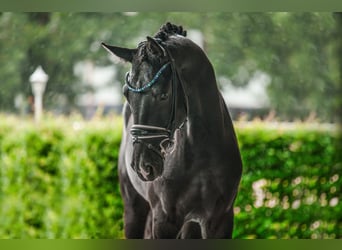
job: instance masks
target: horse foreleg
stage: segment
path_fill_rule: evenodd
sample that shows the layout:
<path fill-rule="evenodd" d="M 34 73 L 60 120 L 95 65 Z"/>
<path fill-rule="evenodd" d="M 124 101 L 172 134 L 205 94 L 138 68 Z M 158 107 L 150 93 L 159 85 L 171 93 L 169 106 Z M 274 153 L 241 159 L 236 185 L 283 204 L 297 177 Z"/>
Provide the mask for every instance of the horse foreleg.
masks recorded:
<path fill-rule="evenodd" d="M 153 238 L 152 233 L 152 211 L 150 210 L 147 217 L 145 225 L 144 238 L 145 239 L 151 239 Z"/>
<path fill-rule="evenodd" d="M 231 207 L 228 211 L 224 213 L 219 216 L 216 215 L 212 220 L 210 224 L 211 225 L 207 227 L 207 233 L 208 233 L 207 237 L 210 239 L 231 239 L 232 237 L 234 222 L 234 214 L 233 207 Z"/>
<path fill-rule="evenodd" d="M 122 174 L 121 172 L 120 177 L 120 182 L 121 194 L 123 199 L 124 207 L 124 229 L 126 238 L 131 239 L 143 238 L 145 229 L 146 219 L 148 214 L 150 210 L 149 204 L 145 200 L 134 188 L 129 179 L 127 174 Z"/>
<path fill-rule="evenodd" d="M 203 237 L 202 235 L 201 228 L 200 224 L 196 222 L 192 221 L 187 221 L 182 227 L 182 228 L 179 233 L 177 238 L 184 239 L 199 239 Z"/>
<path fill-rule="evenodd" d="M 176 225 L 175 221 L 173 216 L 169 214 L 165 214 L 162 208 L 160 203 L 152 209 L 152 214 L 151 218 L 152 222 L 152 238 L 157 239 L 174 239 L 176 238 L 180 228 Z"/>

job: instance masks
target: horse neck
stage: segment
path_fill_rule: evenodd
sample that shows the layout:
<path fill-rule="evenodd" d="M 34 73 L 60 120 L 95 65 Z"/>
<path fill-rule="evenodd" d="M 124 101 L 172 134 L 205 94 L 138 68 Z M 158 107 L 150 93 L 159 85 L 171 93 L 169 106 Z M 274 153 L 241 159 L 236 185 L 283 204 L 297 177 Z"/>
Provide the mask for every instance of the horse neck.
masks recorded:
<path fill-rule="evenodd" d="M 191 77 L 184 76 L 183 80 L 184 90 L 188 104 L 188 119 L 189 129 L 196 139 L 203 140 L 202 135 L 207 134 L 214 139 L 218 141 L 224 137 L 226 132 L 227 122 L 229 122 L 229 116 L 222 97 L 218 89 L 214 73 L 210 64 L 209 67 L 199 69 L 191 73 Z"/>
<path fill-rule="evenodd" d="M 187 104 L 187 110 L 188 130 L 193 134 L 202 134 L 204 128 L 214 139 L 221 140 L 223 135 L 218 132 L 226 130 L 224 128 L 229 120 L 229 115 L 227 111 L 224 107 L 224 102 L 217 86 L 214 70 L 209 60 L 201 48 L 200 48 L 189 40 L 179 38 L 174 40 L 174 44 L 169 47 L 169 50 L 173 56 L 178 73 L 184 93 Z"/>

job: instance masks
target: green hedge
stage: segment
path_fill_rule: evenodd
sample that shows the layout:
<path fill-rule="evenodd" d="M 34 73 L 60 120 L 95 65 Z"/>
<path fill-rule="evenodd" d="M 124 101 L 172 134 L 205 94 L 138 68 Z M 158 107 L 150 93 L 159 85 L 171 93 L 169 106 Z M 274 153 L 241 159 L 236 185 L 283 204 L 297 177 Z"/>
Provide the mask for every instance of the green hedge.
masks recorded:
<path fill-rule="evenodd" d="M 116 165 L 120 140 L 120 129 L 121 120 L 104 124 L 100 122 L 89 124 L 78 122 L 71 123 L 67 120 L 45 123 L 38 127 L 29 122 L 22 124 L 18 119 L 17 124 L 13 121 L 0 125 L 0 238 L 123 238 L 122 207 L 117 179 Z"/>
<path fill-rule="evenodd" d="M 30 121 L 0 116 L 0 238 L 123 238 L 122 204 L 119 191 L 116 167 L 121 130 L 121 119 L 117 118 L 87 122 L 60 118 L 55 121 L 51 119 L 37 126 Z M 234 238 L 342 238 L 341 173 L 341 138 L 335 129 L 323 128 L 310 128 L 306 125 L 290 128 L 276 126 L 273 128 L 260 124 L 245 126 L 241 124 L 236 127 L 244 164 L 244 173 L 235 208 L 236 216 Z"/>
<path fill-rule="evenodd" d="M 342 238 L 342 208 L 341 204 L 342 168 L 342 158 L 341 135 L 333 128 L 320 126 L 300 125 L 282 125 L 271 127 L 254 125 L 247 127 L 240 126 L 237 130 L 239 141 L 244 163 L 244 170 L 242 182 L 236 204 L 236 223 L 235 238 Z"/>

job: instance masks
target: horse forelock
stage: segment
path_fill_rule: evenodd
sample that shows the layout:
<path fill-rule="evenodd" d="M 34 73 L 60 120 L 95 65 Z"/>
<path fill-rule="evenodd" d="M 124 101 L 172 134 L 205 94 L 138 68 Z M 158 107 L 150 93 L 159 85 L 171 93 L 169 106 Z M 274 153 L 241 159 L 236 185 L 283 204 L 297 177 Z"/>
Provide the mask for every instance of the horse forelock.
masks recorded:
<path fill-rule="evenodd" d="M 184 54 L 193 53 L 197 54 L 197 50 L 193 50 L 195 44 L 190 40 L 186 38 L 187 33 L 182 26 L 178 26 L 174 24 L 168 22 L 161 26 L 159 30 L 153 37 L 165 49 L 169 51 L 169 55 L 174 60 L 178 61 L 179 63 L 184 62 Z M 155 71 L 159 70 L 161 65 L 165 63 L 165 59 L 159 55 L 154 55 L 148 52 L 147 43 L 149 41 L 145 40 L 138 43 L 136 56 L 132 68 L 135 73 L 140 67 L 142 62 L 146 62 L 153 67 Z"/>

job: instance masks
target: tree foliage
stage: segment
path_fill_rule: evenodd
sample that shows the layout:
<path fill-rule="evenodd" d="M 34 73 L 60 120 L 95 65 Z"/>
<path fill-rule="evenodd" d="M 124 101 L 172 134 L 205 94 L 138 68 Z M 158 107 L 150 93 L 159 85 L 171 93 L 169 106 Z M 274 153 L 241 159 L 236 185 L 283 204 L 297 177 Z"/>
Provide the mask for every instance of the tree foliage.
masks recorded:
<path fill-rule="evenodd" d="M 50 107 L 56 105 L 58 94 L 65 94 L 72 105 L 75 96 L 83 91 L 82 85 L 73 72 L 73 67 L 78 61 L 91 60 L 98 65 L 111 65 L 108 54 L 100 49 L 100 41 L 129 47 L 133 47 L 147 35 L 152 35 L 159 29 L 160 25 L 168 21 L 183 25 L 185 29 L 196 29 L 201 31 L 204 37 L 204 47 L 218 75 L 229 78 L 235 86 L 245 86 L 256 71 L 266 72 L 271 78 L 271 84 L 267 87 L 272 107 L 281 119 L 291 119 L 308 116 L 313 111 L 321 120 L 336 121 L 336 111 L 340 108 L 340 83 L 338 63 L 338 49 L 341 33 L 338 28 L 338 16 L 331 13 L 181 13 L 175 12 L 161 13 L 144 12 L 135 14 L 123 13 L 0 13 L 0 77 L 1 81 L 0 98 L 0 110 L 13 110 L 13 100 L 18 91 L 30 96 L 31 91 L 28 80 L 29 76 L 38 65 L 42 65 L 50 77 L 45 100 Z M 127 67 L 118 64 L 119 72 L 118 77 L 121 82 Z"/>

